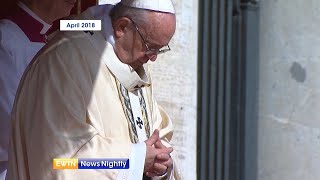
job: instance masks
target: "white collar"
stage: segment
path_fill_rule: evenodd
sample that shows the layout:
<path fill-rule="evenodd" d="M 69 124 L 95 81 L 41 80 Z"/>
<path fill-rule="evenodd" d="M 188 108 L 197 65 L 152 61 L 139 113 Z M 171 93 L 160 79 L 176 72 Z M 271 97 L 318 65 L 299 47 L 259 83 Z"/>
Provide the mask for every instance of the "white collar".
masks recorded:
<path fill-rule="evenodd" d="M 131 91 L 139 87 L 145 86 L 149 86 L 149 80 L 146 74 L 146 71 L 143 65 L 139 69 L 135 70 L 131 68 L 132 67 L 128 65 L 121 62 L 116 55 L 113 48 L 111 48 L 111 44 L 109 42 L 108 44 L 109 48 L 107 48 L 105 54 L 107 54 L 109 58 L 104 58 L 103 60 L 109 69 L 125 88 Z"/>
<path fill-rule="evenodd" d="M 35 19 L 42 24 L 43 24 L 43 27 L 40 33 L 41 34 L 46 34 L 46 33 L 51 27 L 52 26 L 44 21 L 29 9 L 25 4 L 20 1 L 19 0 L 18 5 L 21 8 L 31 16 Z"/>

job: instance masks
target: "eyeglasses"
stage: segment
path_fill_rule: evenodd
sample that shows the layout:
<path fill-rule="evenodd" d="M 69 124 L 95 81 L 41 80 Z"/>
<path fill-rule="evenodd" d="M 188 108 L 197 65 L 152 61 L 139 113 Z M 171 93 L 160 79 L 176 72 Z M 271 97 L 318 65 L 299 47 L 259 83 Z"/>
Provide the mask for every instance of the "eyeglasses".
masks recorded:
<path fill-rule="evenodd" d="M 139 29 L 134 21 L 130 18 L 127 18 L 131 20 L 135 28 L 143 41 L 147 50 L 145 53 L 147 55 L 155 55 L 162 54 L 171 50 L 169 45 L 167 45 L 159 49 L 155 49 L 149 48 L 148 44 L 146 42 L 145 37 L 144 39 L 142 35 L 139 30 Z"/>

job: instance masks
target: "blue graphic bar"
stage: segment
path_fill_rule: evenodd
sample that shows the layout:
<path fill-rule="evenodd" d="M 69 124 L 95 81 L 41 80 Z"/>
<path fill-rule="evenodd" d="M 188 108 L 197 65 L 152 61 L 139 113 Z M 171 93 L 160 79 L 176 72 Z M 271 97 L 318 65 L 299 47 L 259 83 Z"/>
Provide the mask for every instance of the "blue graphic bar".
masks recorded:
<path fill-rule="evenodd" d="M 83 158 L 85 159 L 80 158 L 79 160 L 78 158 L 78 169 L 129 169 L 129 159 L 111 159 L 103 158 L 105 159 L 99 158 Z"/>

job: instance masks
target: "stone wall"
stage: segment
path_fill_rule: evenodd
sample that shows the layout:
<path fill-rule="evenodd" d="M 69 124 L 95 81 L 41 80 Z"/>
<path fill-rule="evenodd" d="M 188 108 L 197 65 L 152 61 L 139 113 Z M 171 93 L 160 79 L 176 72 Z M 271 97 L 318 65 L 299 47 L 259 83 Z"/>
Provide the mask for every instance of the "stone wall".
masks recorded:
<path fill-rule="evenodd" d="M 172 51 L 158 57 L 157 61 L 152 64 L 154 85 L 156 98 L 161 106 L 164 107 L 171 117 L 173 121 L 174 129 L 174 137 L 172 142 L 178 159 L 178 163 L 185 180 L 196 180 L 196 125 L 197 81 L 197 50 L 198 8 L 198 1 L 194 0 L 173 0 L 176 9 L 177 23 L 177 27 L 176 32 L 170 44 Z"/>
<path fill-rule="evenodd" d="M 260 53 L 259 108 L 258 131 L 258 180 L 318 180 L 320 176 L 319 168 L 320 164 L 320 82 L 319 76 L 320 72 L 320 0 L 260 0 Z"/>

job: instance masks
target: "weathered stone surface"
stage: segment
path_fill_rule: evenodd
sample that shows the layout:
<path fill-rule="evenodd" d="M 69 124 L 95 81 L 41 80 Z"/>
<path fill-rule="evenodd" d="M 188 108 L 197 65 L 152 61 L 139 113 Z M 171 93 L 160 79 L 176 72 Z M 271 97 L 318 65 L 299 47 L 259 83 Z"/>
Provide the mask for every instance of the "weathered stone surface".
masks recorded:
<path fill-rule="evenodd" d="M 319 76 L 320 68 L 320 20 L 319 16 L 320 8 L 320 1 L 316 0 L 308 0 L 304 1 L 296 0 L 260 0 L 260 66 L 259 95 L 258 144 L 258 180 L 299 180 L 303 179 L 308 180 L 318 180 L 320 176 L 320 172 L 318 168 L 320 165 L 320 120 L 319 116 L 320 102 L 320 80 Z"/>

